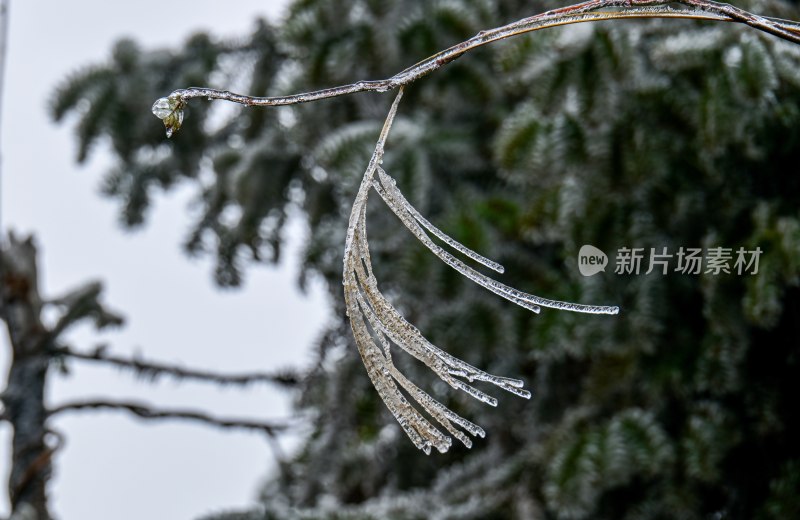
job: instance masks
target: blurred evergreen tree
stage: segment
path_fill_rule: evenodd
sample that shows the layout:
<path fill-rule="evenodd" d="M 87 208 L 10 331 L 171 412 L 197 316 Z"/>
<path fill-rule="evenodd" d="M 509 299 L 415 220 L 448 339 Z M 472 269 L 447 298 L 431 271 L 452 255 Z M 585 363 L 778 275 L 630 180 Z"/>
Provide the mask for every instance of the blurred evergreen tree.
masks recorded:
<path fill-rule="evenodd" d="M 80 161 L 100 138 L 108 138 L 119 163 L 104 179 L 104 192 L 120 201 L 123 224 L 140 226 L 153 196 L 180 182 L 193 186 L 201 206 L 185 246 L 190 253 L 215 255 L 217 283 L 236 286 L 249 263 L 279 261 L 282 230 L 291 208 L 301 208 L 310 226 L 300 283 L 315 275 L 326 281 L 340 320 L 318 342 L 318 361 L 306 376 L 295 406 L 313 416 L 311 433 L 285 470 L 265 486 L 260 508 L 212 518 L 698 518 L 774 519 L 800 517 L 800 426 L 794 400 L 800 393 L 800 175 L 800 47 L 743 27 L 678 20 L 619 21 L 563 27 L 494 44 L 468 55 L 409 87 L 387 148 L 387 167 L 419 210 L 458 240 L 507 266 L 503 282 L 550 298 L 621 305 L 619 317 L 590 316 L 551 311 L 535 316 L 473 286 L 430 255 L 378 204 L 368 216 L 374 266 L 384 292 L 436 345 L 490 372 L 524 378 L 535 391 L 531 403 L 505 398 L 497 409 L 487 408 L 434 383 L 430 392 L 455 411 L 486 427 L 489 436 L 473 448 L 427 457 L 410 444 L 370 386 L 347 326 L 341 293 L 341 255 L 350 207 L 391 96 L 363 94 L 283 108 L 243 109 L 193 102 L 181 133 L 168 142 L 148 109 L 155 99 L 183 86 L 204 85 L 262 95 L 286 94 L 391 75 L 414 62 L 480 31 L 556 6 L 539 2 L 471 0 L 401 1 L 296 0 L 279 27 L 260 22 L 248 39 L 227 42 L 196 34 L 178 51 L 144 52 L 129 40 L 118 43 L 108 63 L 79 71 L 57 90 L 51 109 L 56 120 L 76 111 Z M 659 273 L 624 275 L 612 271 L 584 278 L 577 269 L 578 249 L 589 243 L 613 255 L 621 248 L 727 247 L 763 250 L 757 275 Z M 753 8 L 762 14 L 798 19 L 793 5 L 770 0 Z M 434 381 L 419 366 L 396 360 L 416 382 Z"/>

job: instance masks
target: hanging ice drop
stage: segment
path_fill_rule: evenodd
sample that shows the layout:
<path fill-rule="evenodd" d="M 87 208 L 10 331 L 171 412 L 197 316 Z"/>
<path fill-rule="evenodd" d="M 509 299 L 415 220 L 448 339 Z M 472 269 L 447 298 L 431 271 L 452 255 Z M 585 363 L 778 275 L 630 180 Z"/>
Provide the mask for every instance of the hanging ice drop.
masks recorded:
<path fill-rule="evenodd" d="M 157 117 L 162 120 L 168 117 L 173 112 L 173 108 L 170 104 L 169 99 L 165 97 L 162 97 L 155 101 L 152 107 L 152 113 Z"/>
<path fill-rule="evenodd" d="M 183 108 L 185 103 L 180 97 L 174 96 L 159 98 L 153 105 L 151 110 L 154 115 L 163 121 L 166 128 L 166 134 L 168 138 L 180 129 L 184 117 Z"/>

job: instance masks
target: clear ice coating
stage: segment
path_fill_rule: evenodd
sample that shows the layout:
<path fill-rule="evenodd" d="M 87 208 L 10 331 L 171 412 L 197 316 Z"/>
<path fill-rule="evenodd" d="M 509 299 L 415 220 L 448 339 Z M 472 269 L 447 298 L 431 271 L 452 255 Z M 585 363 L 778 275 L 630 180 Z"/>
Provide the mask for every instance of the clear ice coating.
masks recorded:
<path fill-rule="evenodd" d="M 174 108 L 170 105 L 169 98 L 163 97 L 155 101 L 152 107 L 152 113 L 157 117 L 162 120 L 166 118 L 173 112 Z"/>
<path fill-rule="evenodd" d="M 410 215 L 421 225 L 435 236 L 454 249 L 477 262 L 497 272 L 501 273 L 505 272 L 503 266 L 498 263 L 486 258 L 470 249 L 443 232 L 422 216 L 405 198 L 396 186 L 396 181 L 387 174 L 382 168 L 378 168 L 378 172 L 380 183 L 387 191 L 391 191 L 393 198 L 402 206 L 402 211 L 406 212 Z"/>
<path fill-rule="evenodd" d="M 166 134 L 168 138 L 180 129 L 183 121 L 184 114 L 183 109 L 186 103 L 179 97 L 177 96 L 161 97 L 154 103 L 151 110 L 154 115 L 163 121 L 166 129 Z"/>

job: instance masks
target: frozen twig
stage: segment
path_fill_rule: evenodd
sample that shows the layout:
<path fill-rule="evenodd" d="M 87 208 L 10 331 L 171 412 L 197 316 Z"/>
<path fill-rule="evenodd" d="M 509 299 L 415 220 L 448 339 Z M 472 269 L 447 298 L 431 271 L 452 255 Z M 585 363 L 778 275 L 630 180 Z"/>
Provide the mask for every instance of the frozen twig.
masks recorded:
<path fill-rule="evenodd" d="M 553 10 L 516 21 L 500 27 L 481 31 L 471 38 L 448 48 L 419 62 L 389 78 L 376 80 L 364 80 L 345 85 L 285 96 L 263 97 L 250 96 L 206 87 L 192 87 L 175 90 L 168 96 L 154 102 L 152 112 L 163 121 L 169 137 L 179 130 L 184 118 L 183 111 L 188 100 L 195 98 L 203 98 L 228 101 L 248 106 L 276 106 L 291 105 L 368 91 L 386 92 L 410 84 L 480 46 L 530 32 L 553 27 L 577 23 L 636 18 L 675 18 L 740 23 L 795 43 L 800 43 L 800 23 L 792 21 L 761 16 L 728 4 L 707 0 L 591 0 L 570 6 Z"/>

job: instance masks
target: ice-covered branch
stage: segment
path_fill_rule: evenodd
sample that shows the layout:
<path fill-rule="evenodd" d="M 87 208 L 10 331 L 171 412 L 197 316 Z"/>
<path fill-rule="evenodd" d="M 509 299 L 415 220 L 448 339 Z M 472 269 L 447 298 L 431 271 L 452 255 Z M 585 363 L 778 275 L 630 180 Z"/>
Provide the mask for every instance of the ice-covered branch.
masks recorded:
<path fill-rule="evenodd" d="M 108 365 L 130 370 L 143 377 L 150 379 L 154 379 L 161 376 L 171 377 L 180 380 L 191 380 L 208 382 L 225 386 L 229 385 L 244 386 L 257 383 L 266 383 L 289 387 L 296 385 L 300 379 L 300 375 L 293 371 L 286 371 L 271 373 L 257 372 L 237 374 L 223 374 L 216 372 L 182 367 L 165 363 L 134 358 L 128 358 L 107 353 L 105 349 L 100 348 L 88 353 L 75 351 L 68 348 L 58 348 L 57 354 L 76 359 Z"/>
<path fill-rule="evenodd" d="M 152 107 L 152 112 L 164 122 L 168 138 L 180 129 L 184 115 L 183 111 L 188 100 L 195 98 L 203 98 L 229 101 L 247 106 L 274 106 L 291 105 L 367 91 L 385 92 L 414 82 L 478 47 L 515 36 L 543 29 L 577 23 L 636 18 L 675 18 L 740 23 L 795 43 L 800 43 L 800 23 L 793 21 L 761 16 L 731 5 L 708 0 L 591 0 L 570 6 L 553 10 L 516 21 L 500 27 L 481 31 L 471 38 L 448 48 L 419 62 L 389 78 L 376 80 L 366 80 L 340 86 L 284 96 L 264 97 L 249 96 L 228 91 L 204 87 L 192 87 L 175 90 L 168 96 L 157 100 Z"/>
<path fill-rule="evenodd" d="M 248 106 L 275 106 L 296 104 L 366 91 L 382 92 L 398 89 L 355 198 L 348 223 L 343 263 L 344 298 L 356 344 L 375 389 L 414 444 L 428 454 L 433 447 L 444 453 L 452 444 L 451 435 L 470 448 L 472 442 L 467 434 L 483 437 L 483 429 L 453 412 L 407 379 L 395 366 L 392 357 L 393 345 L 419 360 L 450 386 L 492 406 L 498 401 L 470 383 L 483 381 L 522 398 L 531 397 L 520 380 L 489 374 L 445 352 L 429 342 L 418 329 L 408 322 L 381 292 L 372 270 L 366 224 L 366 204 L 370 190 L 374 189 L 417 239 L 446 264 L 482 287 L 530 311 L 539 312 L 541 307 L 595 314 L 618 314 L 618 307 L 563 302 L 544 298 L 515 289 L 481 273 L 432 240 L 431 234 L 456 252 L 499 273 L 504 272 L 501 265 L 469 249 L 444 233 L 420 214 L 405 198 L 382 166 L 385 144 L 405 87 L 478 47 L 500 40 L 542 29 L 576 23 L 635 18 L 673 18 L 740 23 L 795 43 L 800 43 L 800 26 L 797 22 L 763 17 L 730 5 L 707 0 L 591 0 L 522 19 L 500 27 L 482 31 L 471 38 L 427 58 L 387 79 L 366 81 L 299 94 L 273 97 L 256 97 L 203 87 L 180 89 L 153 104 L 153 113 L 165 122 L 168 138 L 181 127 L 187 100 L 200 97 L 230 101 Z M 411 402 L 420 406 L 427 416 L 423 416 Z"/>

